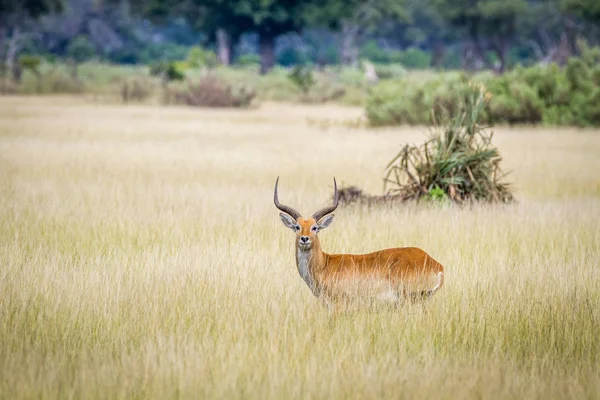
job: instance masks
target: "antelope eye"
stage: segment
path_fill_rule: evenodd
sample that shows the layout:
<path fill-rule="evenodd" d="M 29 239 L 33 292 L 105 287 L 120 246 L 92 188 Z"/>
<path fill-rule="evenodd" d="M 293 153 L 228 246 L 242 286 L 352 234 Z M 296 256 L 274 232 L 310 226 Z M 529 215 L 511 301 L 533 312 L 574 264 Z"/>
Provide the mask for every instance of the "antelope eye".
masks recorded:
<path fill-rule="evenodd" d="M 316 226 L 312 226 L 311 229 L 313 231 L 317 231 L 317 226 L 315 225 Z"/>
<path fill-rule="evenodd" d="M 299 231 L 300 230 L 300 226 L 298 225 L 296 225 L 295 228 L 296 231 Z"/>

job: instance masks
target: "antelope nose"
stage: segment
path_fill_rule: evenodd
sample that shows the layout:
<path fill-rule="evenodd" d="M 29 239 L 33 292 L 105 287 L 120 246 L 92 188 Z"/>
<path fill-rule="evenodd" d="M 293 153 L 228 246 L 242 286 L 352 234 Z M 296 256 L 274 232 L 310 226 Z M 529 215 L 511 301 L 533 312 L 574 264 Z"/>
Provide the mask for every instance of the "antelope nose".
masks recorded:
<path fill-rule="evenodd" d="M 306 236 L 302 236 L 300 239 L 301 242 L 304 243 L 308 242 L 309 238 Z"/>

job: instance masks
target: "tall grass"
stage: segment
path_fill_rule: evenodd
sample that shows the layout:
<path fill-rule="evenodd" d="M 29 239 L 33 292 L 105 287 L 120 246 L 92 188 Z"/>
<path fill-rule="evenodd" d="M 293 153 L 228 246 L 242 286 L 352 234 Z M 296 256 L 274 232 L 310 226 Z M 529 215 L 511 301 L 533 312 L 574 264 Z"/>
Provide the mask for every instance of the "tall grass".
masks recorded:
<path fill-rule="evenodd" d="M 307 118 L 351 117 L 355 111 L 347 108 L 267 105 L 258 110 L 192 110 L 185 108 L 90 106 L 66 98 L 0 98 L 0 397 L 5 398 L 488 398 L 597 398 L 600 393 L 600 280 L 598 274 L 600 227 L 599 133 L 543 130 L 498 130 L 495 138 L 511 170 L 519 196 L 518 204 L 501 206 L 369 208 L 358 206 L 338 210 L 334 224 L 320 235 L 325 251 L 358 253 L 393 246 L 420 246 L 446 266 L 446 285 L 424 308 L 408 306 L 374 313 L 362 309 L 333 316 L 312 296 L 294 268 L 291 233 L 281 225 L 271 200 L 274 178 L 280 174 L 280 197 L 306 213 L 329 201 L 331 175 L 379 191 L 382 166 L 372 160 L 391 159 L 400 144 L 423 137 L 413 129 L 351 130 L 340 127 L 323 131 L 305 124 Z"/>

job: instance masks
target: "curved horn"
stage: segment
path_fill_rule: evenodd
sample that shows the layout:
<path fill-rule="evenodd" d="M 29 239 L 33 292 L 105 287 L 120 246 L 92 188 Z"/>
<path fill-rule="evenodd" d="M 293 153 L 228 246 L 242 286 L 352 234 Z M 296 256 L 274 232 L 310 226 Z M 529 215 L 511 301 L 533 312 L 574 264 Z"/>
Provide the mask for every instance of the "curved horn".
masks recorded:
<path fill-rule="evenodd" d="M 337 208 L 339 201 L 339 194 L 338 194 L 336 181 L 334 176 L 334 197 L 333 204 L 330 206 L 325 207 L 319 210 L 313 214 L 313 218 L 317 221 L 326 215 L 331 213 L 332 212 Z"/>
<path fill-rule="evenodd" d="M 278 183 L 279 177 L 277 177 L 277 178 L 274 191 L 274 203 L 277 208 L 282 211 L 286 213 L 292 217 L 296 220 L 300 217 L 301 217 L 301 215 L 298 211 L 291 207 L 279 203 L 278 196 Z"/>

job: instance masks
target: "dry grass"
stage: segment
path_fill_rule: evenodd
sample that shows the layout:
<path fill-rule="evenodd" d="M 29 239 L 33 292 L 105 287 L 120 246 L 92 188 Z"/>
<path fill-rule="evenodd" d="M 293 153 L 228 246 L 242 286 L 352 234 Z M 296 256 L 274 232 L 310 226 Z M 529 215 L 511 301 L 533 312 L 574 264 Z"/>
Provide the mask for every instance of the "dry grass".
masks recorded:
<path fill-rule="evenodd" d="M 422 310 L 419 306 L 378 312 L 358 311 L 332 316 L 314 299 L 294 268 L 291 233 L 281 225 L 271 199 L 275 176 L 281 175 L 280 198 L 309 213 L 331 197 L 331 176 L 380 194 L 383 168 L 404 142 L 421 142 L 423 135 L 415 129 L 358 130 L 340 126 L 321 131 L 306 120 L 357 118 L 357 111 L 349 108 L 265 105 L 259 110 L 212 110 L 84 105 L 68 98 L 10 98 L 0 98 L 0 398 L 456 398 L 598 398 L 600 394 L 600 225 L 600 135 L 598 131 L 497 129 L 495 138 L 516 183 L 517 204 L 497 207 L 367 209 L 358 206 L 339 210 L 332 226 L 320 235 L 325 250 L 360 252 L 395 246 L 415 245 L 425 249 L 446 266 L 446 286 Z"/>

